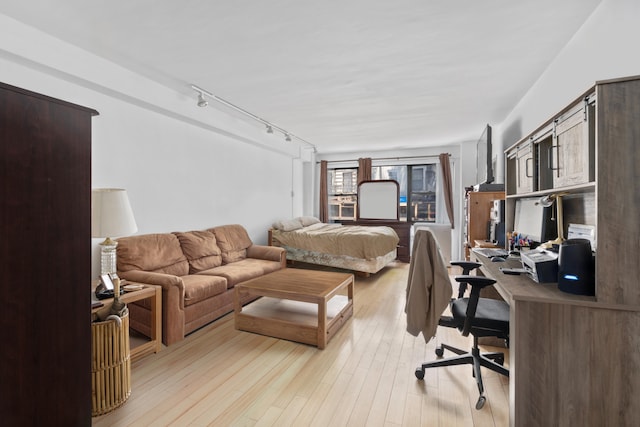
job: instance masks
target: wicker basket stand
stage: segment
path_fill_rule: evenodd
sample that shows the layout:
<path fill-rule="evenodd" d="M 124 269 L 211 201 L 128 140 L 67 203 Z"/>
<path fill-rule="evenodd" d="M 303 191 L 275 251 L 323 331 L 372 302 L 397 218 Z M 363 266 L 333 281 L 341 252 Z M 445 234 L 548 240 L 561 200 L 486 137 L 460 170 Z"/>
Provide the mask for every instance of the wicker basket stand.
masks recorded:
<path fill-rule="evenodd" d="M 115 320 L 109 320 L 92 323 L 92 417 L 105 414 L 117 408 L 127 400 L 131 393 L 131 371 L 129 333 L 129 317 L 127 312 L 121 319 L 121 325 Z"/>

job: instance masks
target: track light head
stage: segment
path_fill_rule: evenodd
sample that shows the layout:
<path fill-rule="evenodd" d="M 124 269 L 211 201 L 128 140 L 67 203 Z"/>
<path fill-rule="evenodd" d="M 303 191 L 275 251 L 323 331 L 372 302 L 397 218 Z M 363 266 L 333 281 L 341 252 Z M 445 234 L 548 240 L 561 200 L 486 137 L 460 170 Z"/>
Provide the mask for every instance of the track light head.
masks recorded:
<path fill-rule="evenodd" d="M 274 133 L 273 132 L 273 129 L 271 125 L 267 124 L 266 127 L 266 132 L 270 134 Z"/>
<path fill-rule="evenodd" d="M 291 140 L 291 138 L 289 134 L 287 132 L 285 135 L 285 141 L 290 142 Z"/>
<path fill-rule="evenodd" d="M 200 107 L 206 107 L 208 104 L 208 102 L 202 93 L 200 93 L 199 92 L 197 105 Z"/>

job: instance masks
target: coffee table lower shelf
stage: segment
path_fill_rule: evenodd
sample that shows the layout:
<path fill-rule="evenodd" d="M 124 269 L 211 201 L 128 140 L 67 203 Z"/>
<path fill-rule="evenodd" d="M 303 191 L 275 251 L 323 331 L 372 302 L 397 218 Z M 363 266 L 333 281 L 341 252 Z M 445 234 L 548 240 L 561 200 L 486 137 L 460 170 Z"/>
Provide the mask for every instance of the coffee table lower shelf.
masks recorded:
<path fill-rule="evenodd" d="M 344 295 L 336 295 L 327 302 L 326 309 L 326 325 L 319 319 L 318 304 L 267 297 L 263 297 L 243 307 L 241 312 L 235 314 L 235 325 L 236 329 L 307 344 L 314 345 L 321 349 L 325 347 L 327 343 L 353 314 L 353 301 Z"/>

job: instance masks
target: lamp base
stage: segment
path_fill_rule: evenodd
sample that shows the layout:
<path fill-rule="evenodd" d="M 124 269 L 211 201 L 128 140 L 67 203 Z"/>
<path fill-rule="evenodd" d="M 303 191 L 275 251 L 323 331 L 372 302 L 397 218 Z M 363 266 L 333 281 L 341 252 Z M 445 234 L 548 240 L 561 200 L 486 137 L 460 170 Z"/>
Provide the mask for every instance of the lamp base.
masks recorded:
<path fill-rule="evenodd" d="M 554 240 L 550 240 L 540 245 L 540 247 L 544 248 L 545 249 L 551 249 L 554 245 L 557 246 L 561 245 L 565 240 L 564 238 L 560 237 Z"/>
<path fill-rule="evenodd" d="M 101 250 L 101 274 L 116 274 L 117 270 L 116 255 L 117 242 L 107 237 L 101 244 L 100 242 Z"/>

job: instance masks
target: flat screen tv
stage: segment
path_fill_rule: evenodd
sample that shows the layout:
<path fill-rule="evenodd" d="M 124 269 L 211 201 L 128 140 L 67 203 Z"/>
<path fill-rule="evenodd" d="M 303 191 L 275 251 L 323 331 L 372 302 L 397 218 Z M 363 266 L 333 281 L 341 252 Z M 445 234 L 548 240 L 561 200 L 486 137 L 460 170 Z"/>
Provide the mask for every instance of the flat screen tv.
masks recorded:
<path fill-rule="evenodd" d="M 480 138 L 477 142 L 477 184 L 491 184 L 494 180 L 494 175 L 492 159 L 492 142 L 491 138 L 492 132 L 491 126 L 487 124 Z"/>

